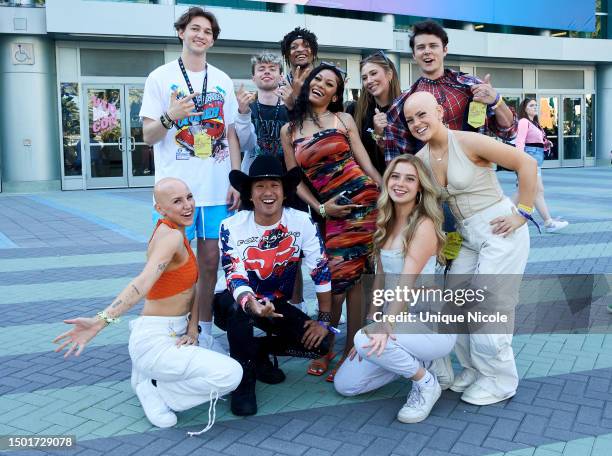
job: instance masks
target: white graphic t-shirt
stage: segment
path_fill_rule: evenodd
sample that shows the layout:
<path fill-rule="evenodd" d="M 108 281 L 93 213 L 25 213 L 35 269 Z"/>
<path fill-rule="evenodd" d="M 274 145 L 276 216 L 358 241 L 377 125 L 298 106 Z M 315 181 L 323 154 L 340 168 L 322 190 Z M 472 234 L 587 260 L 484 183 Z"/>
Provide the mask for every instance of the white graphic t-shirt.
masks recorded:
<path fill-rule="evenodd" d="M 177 121 L 178 127 L 173 127 L 160 142 L 154 145 L 155 173 L 156 182 L 165 177 L 175 177 L 184 180 L 192 192 L 197 206 L 225 205 L 229 182 L 228 177 L 231 167 L 226 127 L 233 124 L 238 112 L 238 106 L 232 81 L 225 73 L 212 65 L 207 64 L 207 91 L 204 103 L 199 95 L 195 100 L 202 114 Z M 146 80 L 140 116 L 156 120 L 169 108 L 171 93 L 176 90 L 180 98 L 190 94 L 177 59 L 154 70 Z M 198 133 L 206 133 L 206 140 L 210 137 L 209 156 L 197 156 L 194 143 L 198 140 Z M 187 69 L 187 74 L 194 91 L 200 93 L 202 89 L 206 72 L 192 72 Z"/>

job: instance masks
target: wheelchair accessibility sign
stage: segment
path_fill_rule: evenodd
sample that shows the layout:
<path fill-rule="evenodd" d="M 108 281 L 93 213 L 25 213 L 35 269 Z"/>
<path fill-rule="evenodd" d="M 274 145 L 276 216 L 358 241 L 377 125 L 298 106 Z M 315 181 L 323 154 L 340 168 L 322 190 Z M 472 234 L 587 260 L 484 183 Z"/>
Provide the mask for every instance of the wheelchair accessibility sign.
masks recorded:
<path fill-rule="evenodd" d="M 32 43 L 13 43 L 11 47 L 11 57 L 13 65 L 34 65 L 34 48 Z"/>

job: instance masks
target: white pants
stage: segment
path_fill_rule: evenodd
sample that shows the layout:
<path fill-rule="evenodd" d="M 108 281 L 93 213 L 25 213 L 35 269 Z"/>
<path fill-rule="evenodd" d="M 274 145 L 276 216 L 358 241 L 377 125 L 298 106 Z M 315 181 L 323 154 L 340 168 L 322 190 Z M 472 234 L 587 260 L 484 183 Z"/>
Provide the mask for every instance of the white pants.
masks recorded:
<path fill-rule="evenodd" d="M 159 393 L 168 406 L 175 411 L 182 411 L 192 408 L 208 401 L 214 392 L 222 396 L 234 390 L 239 384 L 242 378 L 242 369 L 239 363 L 228 356 L 196 346 L 185 345 L 178 347 L 176 343 L 179 337 L 185 333 L 188 321 L 186 316 L 174 317 L 142 316 L 130 322 L 131 335 L 129 341 L 129 351 L 132 362 L 132 375 L 131 382 L 134 389 L 139 382 L 155 379 Z"/>
<path fill-rule="evenodd" d="M 448 282 L 452 287 L 453 275 L 486 275 L 481 282 L 489 285 L 489 290 L 498 294 L 498 305 L 505 311 L 514 315 L 514 310 L 518 301 L 520 282 L 528 259 L 530 244 L 528 228 L 526 223 L 506 238 L 492 233 L 491 220 L 497 217 L 512 214 L 513 203 L 507 198 L 463 221 L 457 221 L 458 230 L 464 239 L 458 256 L 453 262 L 449 273 Z M 458 360 L 464 368 L 476 370 L 479 375 L 475 383 L 490 393 L 502 397 L 515 391 L 518 385 L 518 378 L 512 346 L 512 327 L 504 334 L 458 334 L 455 350 Z"/>
<path fill-rule="evenodd" d="M 450 354 L 457 336 L 446 334 L 396 334 L 396 340 L 389 339 L 384 351 L 379 358 L 375 353 L 369 357 L 365 357 L 370 348 L 365 349 L 362 347 L 370 341 L 368 337 L 361 329 L 354 337 L 355 348 L 362 360 L 357 356 L 352 360 L 346 359 L 335 376 L 334 385 L 338 393 L 345 396 L 352 396 L 368 392 L 379 388 L 401 377 L 412 378 L 423 364 Z"/>

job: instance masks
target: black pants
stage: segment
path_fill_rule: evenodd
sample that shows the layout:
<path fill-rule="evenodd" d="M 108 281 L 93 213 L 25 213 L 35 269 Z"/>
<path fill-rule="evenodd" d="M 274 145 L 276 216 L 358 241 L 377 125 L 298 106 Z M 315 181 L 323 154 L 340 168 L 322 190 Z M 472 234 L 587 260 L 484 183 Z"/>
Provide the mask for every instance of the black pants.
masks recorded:
<path fill-rule="evenodd" d="M 248 315 L 233 298 L 227 290 L 222 293 L 215 294 L 213 305 L 215 324 L 227 333 L 230 349 L 230 356 L 240 362 L 246 362 L 250 360 L 256 362 L 258 354 L 267 353 L 279 356 L 295 356 L 315 359 L 325 355 L 329 350 L 329 336 L 323 340 L 319 346 L 311 350 L 307 350 L 300 341 L 305 333 L 304 323 L 310 319 L 307 315 L 297 308 L 284 300 L 277 300 L 273 302 L 277 313 L 283 314 L 283 318 L 264 318 Z M 268 334 L 264 337 L 254 337 L 253 327 L 257 327 Z"/>

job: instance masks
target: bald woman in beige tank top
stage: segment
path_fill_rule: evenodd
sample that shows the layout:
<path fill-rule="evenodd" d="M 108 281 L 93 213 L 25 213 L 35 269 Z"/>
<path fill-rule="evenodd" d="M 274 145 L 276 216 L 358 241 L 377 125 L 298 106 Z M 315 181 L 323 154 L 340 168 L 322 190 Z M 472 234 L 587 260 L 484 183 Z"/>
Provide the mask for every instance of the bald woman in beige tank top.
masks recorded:
<path fill-rule="evenodd" d="M 535 160 L 515 148 L 478 133 L 448 130 L 443 123 L 444 114 L 443 109 L 429 92 L 417 92 L 408 98 L 404 106 L 404 112 L 411 134 L 426 145 L 416 154 L 432 172 L 444 198 L 457 220 L 458 230 L 463 239 L 460 251 L 451 268 L 448 282 L 452 284 L 459 281 L 459 275 L 472 277 L 469 281 L 488 285 L 488 305 L 494 305 L 508 315 L 510 322 L 506 327 L 493 329 L 481 328 L 476 332 L 470 327 L 467 334 L 458 335 L 455 352 L 463 370 L 455 379 L 450 389 L 462 393 L 461 400 L 477 405 L 486 405 L 496 403 L 514 396 L 519 382 L 511 344 L 512 340 L 514 308 L 518 302 L 518 291 L 529 253 L 529 233 L 526 223 L 531 217 L 536 186 L 537 166 Z M 519 183 L 519 203 L 517 208 L 503 193 L 493 169 L 494 163 L 517 172 Z M 503 334 L 483 334 L 483 332 L 503 332 Z"/>

